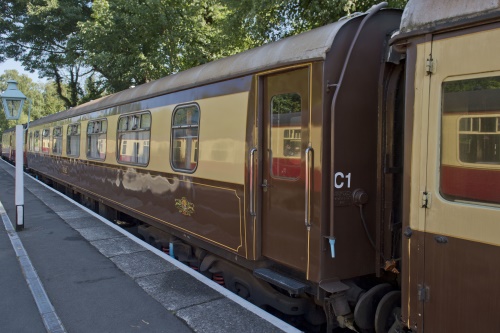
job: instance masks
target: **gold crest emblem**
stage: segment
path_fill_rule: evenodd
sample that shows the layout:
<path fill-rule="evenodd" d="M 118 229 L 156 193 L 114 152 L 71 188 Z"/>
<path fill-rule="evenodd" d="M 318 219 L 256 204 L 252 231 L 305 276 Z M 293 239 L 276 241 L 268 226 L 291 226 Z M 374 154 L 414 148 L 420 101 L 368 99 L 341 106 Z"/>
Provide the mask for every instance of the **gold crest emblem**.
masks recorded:
<path fill-rule="evenodd" d="M 175 206 L 179 211 L 182 214 L 187 216 L 191 216 L 194 212 L 195 211 L 194 206 L 194 204 L 190 202 L 185 198 L 187 197 L 183 197 L 180 199 L 175 199 Z"/>

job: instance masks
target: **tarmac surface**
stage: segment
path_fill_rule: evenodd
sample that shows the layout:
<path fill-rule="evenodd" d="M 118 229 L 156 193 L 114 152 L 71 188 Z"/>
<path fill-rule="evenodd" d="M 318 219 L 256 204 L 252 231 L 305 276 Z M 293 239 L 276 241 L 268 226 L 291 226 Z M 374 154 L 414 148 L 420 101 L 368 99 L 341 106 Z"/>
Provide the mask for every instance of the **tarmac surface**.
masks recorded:
<path fill-rule="evenodd" d="M 124 231 L 115 225 L 27 175 L 24 176 L 25 187 L 24 230 L 16 232 L 10 223 L 15 222 L 14 185 L 14 168 L 2 160 L 0 164 L 0 213 L 3 222 L 0 227 L 0 332 L 6 333 L 59 332 L 187 332 L 260 332 L 298 332 L 298 330 L 233 294 L 219 285 Z"/>

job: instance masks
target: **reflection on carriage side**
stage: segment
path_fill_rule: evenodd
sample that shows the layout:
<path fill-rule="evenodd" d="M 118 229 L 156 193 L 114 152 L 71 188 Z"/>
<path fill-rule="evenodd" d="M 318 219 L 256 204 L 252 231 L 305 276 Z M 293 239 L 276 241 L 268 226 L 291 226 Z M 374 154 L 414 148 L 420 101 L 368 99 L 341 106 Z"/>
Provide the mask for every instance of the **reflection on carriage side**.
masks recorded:
<path fill-rule="evenodd" d="M 301 133 L 301 121 L 302 115 L 300 94 L 295 93 L 286 93 L 273 96 L 271 100 L 271 143 L 272 165 L 271 167 L 272 175 L 276 177 L 297 179 L 300 175 Z"/>
<path fill-rule="evenodd" d="M 453 200 L 463 200 L 488 203 L 500 203 L 500 196 L 495 189 L 500 185 L 500 76 L 493 77 L 474 78 L 443 83 L 443 98 L 442 131 L 444 135 L 442 143 L 441 192 L 444 197 Z"/>

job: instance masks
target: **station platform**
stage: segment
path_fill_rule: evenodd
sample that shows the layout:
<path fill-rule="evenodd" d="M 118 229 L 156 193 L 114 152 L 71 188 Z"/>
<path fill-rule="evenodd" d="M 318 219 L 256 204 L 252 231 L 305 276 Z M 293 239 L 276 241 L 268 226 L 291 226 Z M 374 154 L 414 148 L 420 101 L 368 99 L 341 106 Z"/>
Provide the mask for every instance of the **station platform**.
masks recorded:
<path fill-rule="evenodd" d="M 59 332 L 211 332 L 229 333 L 240 332 L 299 332 L 298 330 L 246 301 L 146 243 L 132 236 L 119 227 L 25 174 L 25 215 L 24 230 L 17 232 L 12 226 L 15 222 L 14 185 L 14 167 L 0 159 L 0 213 L 2 220 L 0 227 L 0 332 Z"/>

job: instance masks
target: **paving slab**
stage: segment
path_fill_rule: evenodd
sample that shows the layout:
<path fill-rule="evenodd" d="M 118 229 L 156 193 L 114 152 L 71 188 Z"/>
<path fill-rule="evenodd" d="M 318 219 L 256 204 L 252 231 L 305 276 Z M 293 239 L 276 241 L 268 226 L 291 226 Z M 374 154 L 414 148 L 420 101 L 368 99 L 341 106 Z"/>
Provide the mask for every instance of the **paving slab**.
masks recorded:
<path fill-rule="evenodd" d="M 161 274 L 151 275 L 137 279 L 136 282 L 147 292 L 163 305 L 167 309 L 171 311 L 177 311 L 180 309 L 195 305 L 202 304 L 214 300 L 224 298 L 221 294 L 213 290 L 206 288 L 206 285 L 181 271 L 177 270 L 165 272 Z"/>
<path fill-rule="evenodd" d="M 101 240 L 113 238 L 117 238 L 122 237 L 122 234 L 121 234 L 115 230 L 106 226 L 101 226 L 103 225 L 96 227 L 82 228 L 77 230 L 86 240 L 91 241 Z"/>
<path fill-rule="evenodd" d="M 134 279 L 150 275 L 153 275 L 179 269 L 149 251 L 144 252 L 139 252 L 111 257 L 110 260 L 116 264 L 119 268 Z"/>
<path fill-rule="evenodd" d="M 124 237 L 120 237 L 95 241 L 91 241 L 91 244 L 95 247 L 105 256 L 109 258 L 120 255 L 135 253 L 136 252 L 147 251 L 145 248 L 127 237 L 123 236 Z"/>
<path fill-rule="evenodd" d="M 246 313 L 249 312 L 239 305 L 236 305 L 228 299 L 223 298 L 197 305 L 177 311 L 177 315 L 184 320 L 195 332 L 204 333 L 218 332 L 223 333 L 243 332 L 250 333 L 260 333 L 265 332 L 267 333 L 280 332 L 282 331 L 270 324 L 262 322 L 261 318 L 255 315 Z M 231 318 L 234 320 L 229 320 Z"/>
<path fill-rule="evenodd" d="M 99 220 L 91 216 L 86 215 L 88 216 L 76 217 L 68 218 L 64 218 L 65 222 L 75 229 L 89 228 L 98 227 L 102 227 L 103 223 Z"/>

